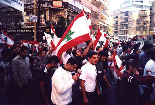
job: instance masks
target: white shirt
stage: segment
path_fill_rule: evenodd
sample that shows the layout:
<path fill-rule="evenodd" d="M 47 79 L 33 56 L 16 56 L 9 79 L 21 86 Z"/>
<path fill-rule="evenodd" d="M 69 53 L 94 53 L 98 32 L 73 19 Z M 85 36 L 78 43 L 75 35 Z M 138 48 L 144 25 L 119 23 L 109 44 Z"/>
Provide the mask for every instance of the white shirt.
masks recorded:
<path fill-rule="evenodd" d="M 61 67 L 59 67 L 55 72 L 52 78 L 52 94 L 51 99 L 54 104 L 59 105 L 65 105 L 70 103 L 71 101 L 72 103 L 72 86 L 74 83 L 75 82 L 72 78 L 71 72 L 65 70 Z"/>
<path fill-rule="evenodd" d="M 96 71 L 97 73 L 96 66 L 91 64 L 88 62 L 86 64 L 82 66 L 81 70 L 82 72 L 79 78 L 85 81 L 84 86 L 85 86 L 85 90 L 88 92 L 94 92 L 95 91 L 96 83 L 96 78 L 97 74 Z"/>
<path fill-rule="evenodd" d="M 65 52 L 62 54 L 62 61 L 64 65 L 67 64 L 68 59 L 72 56 L 70 55 Z"/>
<path fill-rule="evenodd" d="M 151 58 L 146 64 L 144 70 L 144 74 L 142 75 L 147 76 L 148 72 L 146 71 L 148 70 L 152 71 L 148 73 L 152 75 L 150 76 L 155 76 L 155 63 Z"/>

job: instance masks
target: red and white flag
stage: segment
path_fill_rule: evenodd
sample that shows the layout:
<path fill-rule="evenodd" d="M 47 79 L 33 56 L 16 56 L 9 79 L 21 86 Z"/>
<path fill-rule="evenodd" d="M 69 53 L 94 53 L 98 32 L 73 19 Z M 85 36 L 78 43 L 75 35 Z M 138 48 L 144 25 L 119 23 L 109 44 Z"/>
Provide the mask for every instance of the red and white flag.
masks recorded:
<path fill-rule="evenodd" d="M 19 41 L 21 42 L 21 46 L 25 46 L 29 47 L 28 43 L 29 45 L 29 41 L 25 40 L 24 40 Z"/>
<path fill-rule="evenodd" d="M 5 43 L 8 47 L 12 47 L 14 43 L 14 40 L 3 31 L 1 31 L 2 33 L 0 35 L 0 41 L 1 43 Z"/>
<path fill-rule="evenodd" d="M 87 24 L 87 16 L 86 18 L 85 14 L 83 10 L 82 12 L 78 14 L 68 27 L 61 39 L 58 44 L 56 48 L 56 49 L 53 54 L 59 56 L 57 57 L 61 58 L 62 53 L 75 46 L 86 41 L 91 40 L 91 38 L 89 32 L 89 28 Z"/>
<path fill-rule="evenodd" d="M 92 29 L 91 21 L 90 14 L 89 14 L 87 19 L 87 23 L 89 27 L 89 29 Z"/>
<path fill-rule="evenodd" d="M 52 23 L 51 25 L 51 37 L 52 35 L 51 45 L 53 49 L 54 50 L 55 50 L 57 45 L 61 38 L 58 38 L 53 28 Z"/>
<path fill-rule="evenodd" d="M 103 49 L 108 46 L 109 42 L 106 38 L 107 34 L 103 34 L 105 33 L 101 30 L 99 28 L 96 36 L 96 39 L 94 43 L 94 48 L 93 49 L 94 51 L 96 47 L 99 46 L 103 47 Z"/>
<path fill-rule="evenodd" d="M 35 41 L 29 41 L 29 47 L 30 45 L 30 48 L 33 43 L 36 47 L 37 49 L 39 46 L 39 42 Z"/>
<path fill-rule="evenodd" d="M 114 67 L 114 71 L 117 76 L 118 77 L 122 77 L 124 71 L 126 70 L 126 66 L 123 66 L 122 63 L 121 59 L 120 59 L 116 53 L 116 52 L 117 51 L 113 50 L 113 57 Z M 118 68 L 116 68 L 117 65 Z"/>

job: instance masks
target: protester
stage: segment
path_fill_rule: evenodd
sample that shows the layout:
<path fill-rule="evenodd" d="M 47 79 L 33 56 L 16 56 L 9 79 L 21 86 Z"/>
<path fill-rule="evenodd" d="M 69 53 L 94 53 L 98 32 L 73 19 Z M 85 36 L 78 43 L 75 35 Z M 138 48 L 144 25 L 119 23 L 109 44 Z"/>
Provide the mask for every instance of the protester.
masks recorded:
<path fill-rule="evenodd" d="M 140 104 L 138 97 L 139 99 L 138 86 L 136 85 L 141 84 L 150 84 L 155 82 L 155 77 L 149 76 L 151 77 L 145 77 L 147 76 L 141 77 L 143 76 L 138 76 L 139 74 L 137 70 L 138 66 L 137 62 L 134 60 L 130 59 L 127 63 L 126 61 L 126 66 L 127 70 L 125 72 L 124 70 L 123 77 L 121 79 L 121 83 L 119 84 L 121 84 L 119 96 L 119 104 L 117 105 L 137 105 L 139 102 Z M 142 102 L 142 99 L 141 100 Z"/>
<path fill-rule="evenodd" d="M 40 98 L 40 103 L 37 104 L 46 105 L 44 104 L 49 105 L 51 104 L 51 87 L 52 87 L 51 83 L 51 79 L 54 73 L 54 70 L 51 69 L 56 68 L 57 68 L 59 60 L 60 59 L 56 56 L 51 56 L 49 59 L 47 64 L 44 70 L 44 72 L 41 72 L 40 75 L 39 79 L 40 83 L 40 91 L 42 95 L 41 100 Z"/>
<path fill-rule="evenodd" d="M 44 71 L 45 66 L 47 62 L 46 56 L 45 58 L 46 52 L 44 50 L 40 50 L 39 52 L 39 56 L 37 56 L 33 63 L 33 75 L 39 75 L 39 73 Z"/>
<path fill-rule="evenodd" d="M 108 62 L 106 62 L 108 55 L 108 53 L 104 51 L 100 51 L 98 55 L 99 55 L 98 58 L 98 63 L 96 65 L 97 73 L 97 77 L 98 85 L 101 86 L 102 92 L 102 96 L 99 101 L 98 103 L 106 105 L 108 105 L 109 101 L 108 103 L 107 93 L 108 94 L 106 90 L 107 90 L 107 86 L 110 90 L 112 88 L 111 85 L 108 80 L 106 76 L 108 68 L 107 69 L 106 66 L 107 64 L 107 68 L 108 66 Z"/>
<path fill-rule="evenodd" d="M 8 49 L 3 49 L 1 53 L 2 57 L 2 60 L 0 60 L 0 103 L 4 105 L 10 104 L 9 103 L 9 98 L 8 94 L 9 90 L 8 89 L 10 88 L 11 78 L 11 73 L 9 60 L 10 58 L 10 50 Z"/>
<path fill-rule="evenodd" d="M 84 65 L 82 66 L 81 71 L 82 69 L 82 74 L 80 76 L 80 80 L 81 88 L 83 99 L 83 103 L 87 105 L 89 104 L 91 105 L 95 105 L 95 102 L 97 97 L 96 96 L 95 89 L 97 89 L 97 93 L 98 95 L 101 94 L 97 85 L 95 84 L 97 83 L 96 79 L 97 75 L 96 70 L 96 66 L 94 65 L 96 65 L 98 60 L 98 56 L 96 52 L 92 51 L 88 53 L 88 62 Z"/>
<path fill-rule="evenodd" d="M 31 81 L 32 76 L 30 68 L 29 59 L 27 56 L 29 51 L 28 47 L 24 46 L 23 45 L 20 49 L 20 54 L 15 57 L 12 61 L 11 68 L 12 66 L 12 71 L 13 81 L 15 85 L 15 87 L 14 87 L 16 90 L 16 94 L 15 98 L 17 99 L 16 102 L 17 100 L 17 104 L 23 104 L 27 103 L 28 105 L 29 101 L 29 98 L 28 100 L 29 96 L 28 97 L 29 93 L 28 88 L 29 84 L 30 79 Z"/>
<path fill-rule="evenodd" d="M 62 60 L 63 64 L 67 64 L 68 59 L 73 55 L 71 55 L 72 49 L 73 48 L 69 49 L 65 52 L 62 54 Z"/>
<path fill-rule="evenodd" d="M 80 75 L 80 73 L 78 73 L 73 76 L 72 76 L 71 72 L 74 71 L 76 71 L 78 66 L 78 60 L 76 58 L 72 57 L 70 57 L 67 62 L 67 64 L 63 65 L 64 66 L 58 68 L 55 72 L 52 78 L 52 91 L 51 98 L 53 103 L 57 105 L 67 105 L 71 103 L 72 101 L 72 86 L 78 79 Z"/>

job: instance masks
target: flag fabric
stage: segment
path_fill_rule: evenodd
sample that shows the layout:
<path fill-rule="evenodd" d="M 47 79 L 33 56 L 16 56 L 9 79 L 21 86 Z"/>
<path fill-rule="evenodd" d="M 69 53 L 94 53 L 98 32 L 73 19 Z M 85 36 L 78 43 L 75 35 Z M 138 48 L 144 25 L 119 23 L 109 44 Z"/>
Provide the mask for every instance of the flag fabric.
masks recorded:
<path fill-rule="evenodd" d="M 93 50 L 95 51 L 96 46 L 102 34 L 100 31 L 100 30 L 99 28 L 96 36 L 96 39 L 94 43 Z"/>
<path fill-rule="evenodd" d="M 29 47 L 28 43 L 29 45 L 29 41 L 25 40 L 24 40 L 19 41 L 21 42 L 21 46 L 25 46 Z"/>
<path fill-rule="evenodd" d="M 113 49 L 113 57 L 114 67 L 114 71 L 117 76 L 118 77 L 122 77 L 123 73 L 126 69 L 126 66 L 122 66 L 122 62 L 116 53 L 115 49 L 114 51 Z M 118 68 L 116 68 L 117 65 Z"/>
<path fill-rule="evenodd" d="M 45 37 L 47 41 L 47 45 L 51 45 L 51 41 L 52 39 L 51 35 L 46 33 L 45 31 L 44 33 Z"/>
<path fill-rule="evenodd" d="M 29 47 L 30 45 L 30 48 L 33 43 L 36 47 L 37 49 L 39 46 L 39 42 L 35 41 L 29 41 Z"/>
<path fill-rule="evenodd" d="M 5 43 L 8 47 L 12 47 L 14 43 L 14 40 L 3 31 L 1 31 L 0 37 L 0 41 L 1 43 Z"/>
<path fill-rule="evenodd" d="M 89 40 L 91 40 L 91 38 L 89 32 L 89 28 L 87 24 L 87 19 L 83 10 L 82 12 L 78 14 L 68 27 L 61 39 L 58 44 L 56 48 L 56 49 L 53 54 L 58 56 L 61 60 L 61 57 L 62 53 L 73 47 L 78 45 L 79 44 Z"/>
<path fill-rule="evenodd" d="M 89 14 L 87 19 L 87 23 L 89 27 L 89 29 L 92 29 L 91 21 L 90 14 Z"/>
<path fill-rule="evenodd" d="M 53 28 L 52 23 L 51 25 L 51 37 L 52 35 L 51 45 L 53 49 L 54 50 L 55 50 L 57 45 L 61 38 L 58 38 Z"/>
<path fill-rule="evenodd" d="M 108 46 L 109 42 L 106 38 L 107 34 L 106 34 L 101 30 L 99 28 L 96 36 L 96 40 L 95 40 L 93 49 L 94 51 L 96 47 L 99 46 L 103 47 L 103 49 Z"/>

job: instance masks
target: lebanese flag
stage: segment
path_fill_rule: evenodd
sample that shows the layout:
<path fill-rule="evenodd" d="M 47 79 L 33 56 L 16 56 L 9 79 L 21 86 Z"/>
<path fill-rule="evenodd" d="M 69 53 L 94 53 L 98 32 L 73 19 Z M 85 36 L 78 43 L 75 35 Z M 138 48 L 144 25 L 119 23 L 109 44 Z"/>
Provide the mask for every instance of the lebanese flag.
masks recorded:
<path fill-rule="evenodd" d="M 89 28 L 87 24 L 87 19 L 83 10 L 82 12 L 78 14 L 68 27 L 61 39 L 58 44 L 55 51 L 54 50 L 53 54 L 59 56 L 57 57 L 61 58 L 62 53 L 75 46 L 77 46 L 77 45 L 89 40 L 91 40 L 91 38 L 89 32 Z"/>
<path fill-rule="evenodd" d="M 95 48 L 98 46 L 104 47 L 103 48 L 103 49 L 108 46 L 109 42 L 106 38 L 107 34 L 103 34 L 105 33 L 101 30 L 99 28 L 96 36 L 96 40 L 95 40 L 93 49 L 95 52 Z"/>
<path fill-rule="evenodd" d="M 0 35 L 0 41 L 1 43 L 5 43 L 8 47 L 12 47 L 14 43 L 14 40 L 3 31 L 1 31 L 2 33 Z"/>
<path fill-rule="evenodd" d="M 89 13 L 87 20 L 87 24 L 88 22 L 89 29 L 92 29 L 91 20 L 90 15 Z"/>
<path fill-rule="evenodd" d="M 123 73 L 126 69 L 126 66 L 122 66 L 122 62 L 116 53 L 115 49 L 114 51 L 113 49 L 113 58 L 114 66 L 114 70 L 118 77 L 122 77 Z M 117 64 L 118 68 L 115 67 Z"/>
<path fill-rule="evenodd" d="M 25 40 L 21 40 L 20 43 L 21 41 L 21 46 L 27 46 L 28 48 L 29 41 Z"/>
<path fill-rule="evenodd" d="M 52 23 L 51 25 L 51 37 L 52 35 L 51 45 L 53 49 L 54 50 L 55 50 L 57 45 L 61 38 L 58 38 L 53 28 Z"/>
<path fill-rule="evenodd" d="M 39 42 L 35 41 L 29 41 L 29 47 L 30 45 L 30 48 L 33 43 L 36 47 L 37 49 L 39 46 Z"/>
<path fill-rule="evenodd" d="M 47 32 L 44 32 L 45 38 L 46 36 L 47 44 L 47 45 L 51 45 L 51 41 L 52 39 L 51 35 L 46 33 Z"/>

